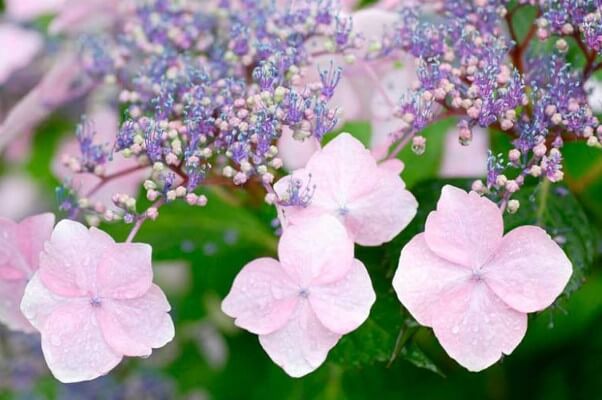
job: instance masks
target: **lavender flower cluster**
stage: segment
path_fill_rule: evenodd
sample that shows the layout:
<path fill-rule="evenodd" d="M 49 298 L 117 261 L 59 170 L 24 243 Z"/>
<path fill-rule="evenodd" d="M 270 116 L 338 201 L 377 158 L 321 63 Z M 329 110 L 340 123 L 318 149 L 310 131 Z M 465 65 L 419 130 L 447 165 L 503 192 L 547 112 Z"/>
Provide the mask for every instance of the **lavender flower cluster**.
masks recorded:
<path fill-rule="evenodd" d="M 284 130 L 292 130 L 296 139 L 304 140 L 311 136 L 320 139 L 337 124 L 337 110 L 327 106 L 341 77 L 341 70 L 330 65 L 320 66 L 319 81 L 306 82 L 300 73 L 318 54 L 347 54 L 359 46 L 360 38 L 352 35 L 350 19 L 339 14 L 333 2 L 324 0 L 285 6 L 269 1 L 176 2 L 164 0 L 131 3 L 111 35 L 85 38 L 82 42 L 82 59 L 89 75 L 101 81 L 117 84 L 120 89 L 119 100 L 127 116 L 117 136 L 114 150 L 92 145 L 84 125 L 80 129 L 81 157 L 67 162 L 77 173 L 84 169 L 103 177 L 103 166 L 114 151 L 138 160 L 141 166 L 150 165 L 153 174 L 144 183 L 147 199 L 160 204 L 181 198 L 191 205 L 204 205 L 208 199 L 194 192 L 201 184 L 243 185 L 252 179 L 270 185 L 274 179 L 274 174 L 282 165 L 275 142 Z M 107 220 L 123 217 L 127 223 L 145 217 L 156 218 L 158 208 L 153 207 L 142 214 L 136 212 L 135 199 L 124 195 L 115 195 L 113 201 L 124 212 L 119 214 L 100 208 Z M 322 46 L 309 46 L 310 41 L 317 38 Z M 82 208 L 67 200 L 67 208 Z"/>
<path fill-rule="evenodd" d="M 600 20 L 602 4 L 599 0 L 564 1 L 560 0 L 524 1 L 483 0 L 473 1 L 454 0 L 435 3 L 436 16 L 428 22 L 415 10 L 401 10 L 398 25 L 386 35 L 381 46 L 370 56 L 374 59 L 389 57 L 397 51 L 407 52 L 417 59 L 419 87 L 401 98 L 396 111 L 401 127 L 392 135 L 402 143 L 412 139 L 416 151 L 424 151 L 425 139 L 418 134 L 427 125 L 438 119 L 453 116 L 460 118 L 457 127 L 461 144 L 469 145 L 475 127 L 489 128 L 506 133 L 512 137 L 513 149 L 506 155 L 489 155 L 487 182 L 476 181 L 472 189 L 499 199 L 504 207 L 511 197 L 524 183 L 527 176 L 547 179 L 555 183 L 563 179 L 561 148 L 566 141 L 584 140 L 591 146 L 600 147 L 602 128 L 590 105 L 584 83 L 597 71 L 602 69 L 601 55 L 602 27 Z M 523 7 L 533 7 L 538 15 L 527 34 L 519 39 L 514 14 Z M 577 46 L 585 60 L 584 67 L 577 67 L 567 56 L 570 46 Z M 550 44 L 554 51 L 543 51 Z M 512 212 L 519 206 L 512 202 Z"/>

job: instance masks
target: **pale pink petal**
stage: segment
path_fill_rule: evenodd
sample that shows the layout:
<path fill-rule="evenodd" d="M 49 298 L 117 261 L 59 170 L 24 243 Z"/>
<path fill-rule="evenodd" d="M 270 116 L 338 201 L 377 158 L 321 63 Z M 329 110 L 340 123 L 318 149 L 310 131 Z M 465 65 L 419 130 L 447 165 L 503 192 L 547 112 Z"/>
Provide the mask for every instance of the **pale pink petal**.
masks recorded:
<path fill-rule="evenodd" d="M 356 243 L 366 246 L 377 246 L 393 239 L 404 229 L 415 216 L 418 204 L 412 193 L 404 189 L 405 185 L 399 176 L 384 169 L 375 171 L 373 180 L 374 184 L 372 190 L 354 199 L 350 199 L 346 206 L 347 212 L 342 218 L 348 230 Z"/>
<path fill-rule="evenodd" d="M 284 270 L 300 287 L 304 288 L 311 284 L 329 283 L 337 280 L 346 275 L 353 265 L 353 243 L 342 224 L 333 217 L 325 216 L 318 218 L 309 219 L 305 223 L 291 226 L 285 230 L 279 242 L 278 251 L 280 261 Z"/>
<path fill-rule="evenodd" d="M 260 258 L 249 263 L 241 270 L 235 279 L 229 293 L 222 302 L 222 309 L 224 313 L 234 318 L 236 325 L 257 334 L 268 334 L 282 327 L 289 319 L 298 301 L 298 287 L 285 272 L 282 267 L 276 260 L 269 258 Z"/>
<path fill-rule="evenodd" d="M 41 326 L 42 348 L 47 365 L 55 378 L 64 383 L 79 382 L 93 379 L 106 374 L 116 366 L 121 360 L 122 356 L 111 349 L 104 339 L 91 304 L 83 297 L 82 299 L 73 299 L 58 308 L 47 318 L 43 327 Z"/>
<path fill-rule="evenodd" d="M 49 242 L 47 242 L 45 251 L 40 254 L 40 277 L 47 287 L 58 294 L 66 296 L 79 296 L 96 291 L 96 269 L 105 252 L 110 251 L 114 248 L 114 242 L 107 234 L 92 233 L 83 225 L 77 222 L 68 220 L 62 220 L 56 225 Z"/>
<path fill-rule="evenodd" d="M 25 279 L 13 280 L 8 280 L 0 279 L 0 321 L 10 329 L 20 331 L 27 333 L 32 333 L 36 331 L 22 313 L 20 309 L 20 305 L 27 282 Z"/>
<path fill-rule="evenodd" d="M 482 128 L 473 128 L 473 138 L 470 144 L 466 146 L 459 143 L 457 129 L 450 130 L 446 135 L 443 159 L 440 169 L 440 176 L 445 177 L 467 177 L 471 178 L 485 176 L 487 172 L 487 163 L 489 144 L 488 132 Z"/>
<path fill-rule="evenodd" d="M 140 297 L 131 299 L 109 299 L 103 300 L 97 311 L 98 320 L 105 340 L 116 353 L 131 356 L 149 356 L 154 348 L 162 347 L 174 338 L 174 325 L 169 314 L 170 306 L 164 294 L 160 288 L 153 284 L 147 292 Z"/>
<path fill-rule="evenodd" d="M 527 313 L 543 310 L 553 303 L 566 286 L 572 274 L 572 266 L 570 261 L 558 244 L 552 240 L 544 230 L 535 226 L 522 226 L 511 231 L 503 239 L 492 259 L 483 268 L 483 278 L 487 284 L 503 301 L 516 310 Z"/>
<path fill-rule="evenodd" d="M 379 164 L 379 167 L 384 170 L 388 171 L 396 175 L 400 175 L 404 168 L 404 164 L 401 160 L 395 159 L 390 159 L 384 161 Z M 405 183 L 402 181 L 403 186 L 405 187 Z"/>
<path fill-rule="evenodd" d="M 260 335 L 259 340 L 261 345 L 275 363 L 284 369 L 287 374 L 293 377 L 301 377 L 315 370 L 324 362 L 329 351 L 339 341 L 340 335 L 331 332 L 322 325 L 313 312 L 307 301 L 300 301 L 288 323 L 280 329 L 268 335 Z"/>
<path fill-rule="evenodd" d="M 393 286 L 400 301 L 404 306 L 421 325 L 432 326 L 434 320 L 438 314 L 446 314 L 448 305 L 447 300 L 450 293 L 454 291 L 457 286 L 462 285 L 469 281 L 472 274 L 470 270 L 462 266 L 454 264 L 438 256 L 429 249 L 423 234 L 418 234 L 402 249 L 398 267 L 393 280 Z"/>
<path fill-rule="evenodd" d="M 326 328 L 333 332 L 340 334 L 346 334 L 356 329 L 368 318 L 370 310 L 376 299 L 375 293 L 371 283 L 370 277 L 365 267 L 360 260 L 355 259 L 349 273 L 337 281 L 329 284 L 313 286 L 309 289 L 308 299 L 317 317 Z"/>
<path fill-rule="evenodd" d="M 43 44 L 43 40 L 41 35 L 35 31 L 23 29 L 15 25 L 3 23 L 0 26 L 0 48 L 4 54 L 0 59 L 0 85 L 4 84 L 11 74 L 25 67 L 30 64 L 35 56 L 40 50 Z"/>
<path fill-rule="evenodd" d="M 311 157 L 320 147 L 319 143 L 313 136 L 302 141 L 298 140 L 293 137 L 293 131 L 287 127 L 283 127 L 283 131 L 278 143 L 278 153 L 286 169 L 290 171 L 303 168 Z"/>
<path fill-rule="evenodd" d="M 141 296 L 148 291 L 151 286 L 153 277 L 152 266 L 152 249 L 150 245 L 139 243 L 118 243 L 113 245 L 112 249 L 105 252 L 98 265 L 96 282 L 98 293 L 101 297 L 107 297 L 125 299 L 129 299 Z M 106 235 L 106 233 L 91 227 L 91 235 Z"/>
<path fill-rule="evenodd" d="M 316 192 L 313 197 L 323 203 L 329 202 L 331 208 L 334 212 L 346 204 L 348 199 L 366 191 L 366 187 L 373 178 L 373 173 L 376 168 L 376 161 L 361 142 L 348 133 L 344 132 L 340 134 L 328 144 L 308 162 L 306 169 L 312 176 L 312 184 L 316 185 Z"/>
<path fill-rule="evenodd" d="M 40 279 L 40 274 L 36 272 L 27 284 L 21 301 L 20 308 L 22 313 L 29 322 L 38 330 L 42 330 L 49 315 L 57 309 L 67 303 L 71 299 L 59 295 L 49 290 Z"/>
<path fill-rule="evenodd" d="M 44 244 L 50 239 L 54 227 L 55 217 L 52 213 L 45 213 L 29 217 L 20 222 L 18 226 L 18 236 L 17 238 L 21 252 L 24 256 L 30 268 L 31 273 L 38 269 L 39 265 L 39 260 L 40 254 L 44 248 Z"/>
<path fill-rule="evenodd" d="M 0 218 L 0 275 L 5 279 L 19 279 L 26 276 L 31 269 L 26 258 L 19 248 L 19 228 L 17 223 L 5 218 Z"/>
<path fill-rule="evenodd" d="M 425 227 L 425 238 L 430 249 L 441 257 L 453 262 L 473 268 L 479 268 L 487 261 L 500 243 L 503 233 L 503 220 L 501 212 L 493 202 L 473 192 L 468 193 L 451 185 L 447 185 L 442 188 L 441 196 L 437 204 L 437 210 L 430 213 L 427 219 Z"/>
<path fill-rule="evenodd" d="M 9 16 L 18 20 L 22 20 L 24 21 L 33 19 L 46 14 L 56 13 L 62 7 L 66 0 L 5 0 L 6 12 Z"/>
<path fill-rule="evenodd" d="M 527 327 L 527 315 L 510 308 L 489 289 L 484 282 L 473 280 L 462 285 L 457 286 L 455 291 L 446 296 L 446 305 L 445 309 L 433 314 L 433 330 L 439 341 L 448 354 L 464 367 L 471 371 L 480 371 L 489 367 L 499 360 L 504 354 L 508 355 L 515 349 L 524 337 Z"/>

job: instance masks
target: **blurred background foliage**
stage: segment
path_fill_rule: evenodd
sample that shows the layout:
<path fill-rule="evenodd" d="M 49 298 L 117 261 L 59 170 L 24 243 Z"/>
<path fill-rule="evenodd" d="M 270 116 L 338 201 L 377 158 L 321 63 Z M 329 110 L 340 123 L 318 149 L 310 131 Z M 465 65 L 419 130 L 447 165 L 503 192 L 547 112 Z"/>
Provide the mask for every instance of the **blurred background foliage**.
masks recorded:
<path fill-rule="evenodd" d="M 275 211 L 262 203 L 262 193 L 207 188 L 208 204 L 204 210 L 177 204 L 163 208 L 159 220 L 145 224 L 136 240 L 153 245 L 156 278 L 171 300 L 177 335 L 175 341 L 146 359 L 129 359 L 108 376 L 89 383 L 63 385 L 56 382 L 44 367 L 36 338 L 2 331 L 0 335 L 0 399 L 170 399 L 174 398 L 193 399 L 439 399 L 602 399 L 602 270 L 600 236 L 602 229 L 602 152 L 577 142 L 565 145 L 565 185 L 528 186 L 520 193 L 521 208 L 518 214 L 506 218 L 507 230 L 522 224 L 540 224 L 561 243 L 576 267 L 572 282 L 556 305 L 541 314 L 531 316 L 526 338 L 512 355 L 481 374 L 468 373 L 445 354 L 430 330 L 418 327 L 402 309 L 390 285 L 401 247 L 422 229 L 427 214 L 434 209 L 442 185 L 449 182 L 437 178 L 443 150 L 445 133 L 456 121 L 446 120 L 427 128 L 428 151 L 420 157 L 408 150 L 400 155 L 406 165 L 402 176 L 420 203 L 419 215 L 397 239 L 380 249 L 356 248 L 357 256 L 368 266 L 378 298 L 368 321 L 355 332 L 343 338 L 331 352 L 326 363 L 314 373 L 302 379 L 291 379 L 263 353 L 256 336 L 237 329 L 218 309 L 237 272 L 254 257 L 276 255 Z M 56 210 L 53 191 L 59 183 L 49 170 L 61 139 L 74 131 L 73 119 L 59 113 L 39 127 L 34 137 L 32 154 L 26 164 L 14 166 L 0 160 L 0 176 L 21 168 L 40 185 L 46 207 Z M 350 123 L 342 127 L 367 144 L 370 139 L 370 123 Z M 505 153 L 509 147 L 508 138 L 499 132 L 490 132 L 493 153 Z M 124 240 L 130 227 L 119 225 L 104 226 L 117 240 Z M 472 179 L 450 182 L 469 189 Z M 532 15 L 518 15 L 528 23 Z"/>

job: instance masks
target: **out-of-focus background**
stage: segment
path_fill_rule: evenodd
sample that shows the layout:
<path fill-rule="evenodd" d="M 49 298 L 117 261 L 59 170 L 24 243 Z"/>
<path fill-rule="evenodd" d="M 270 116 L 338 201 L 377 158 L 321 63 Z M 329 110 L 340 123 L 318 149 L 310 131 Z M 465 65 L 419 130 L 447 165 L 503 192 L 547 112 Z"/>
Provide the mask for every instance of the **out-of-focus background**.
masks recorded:
<path fill-rule="evenodd" d="M 420 157 L 408 151 L 401 155 L 407 166 L 402 176 L 421 203 L 421 213 L 409 229 L 383 250 L 358 249 L 358 255 L 370 269 L 379 298 L 371 319 L 355 334 L 342 340 L 331 353 L 326 363 L 314 373 L 302 379 L 290 378 L 268 358 L 259 345 L 257 337 L 234 327 L 231 321 L 220 312 L 220 303 L 241 267 L 258 256 L 274 256 L 276 239 L 273 223 L 275 212 L 252 195 L 216 189 L 207 192 L 210 202 L 205 209 L 175 205 L 164 208 L 158 221 L 146 224 L 136 239 L 153 245 L 156 280 L 169 297 L 176 326 L 176 340 L 147 359 L 128 359 L 108 376 L 86 383 L 63 385 L 52 378 L 43 361 L 38 337 L 0 329 L 0 399 L 382 399 L 598 399 L 602 399 L 602 272 L 600 241 L 593 238 L 602 231 L 602 152 L 577 143 L 565 147 L 565 186 L 552 189 L 562 213 L 549 215 L 549 222 L 559 236 L 588 235 L 584 249 L 577 249 L 585 269 L 582 287 L 546 312 L 531 316 L 526 338 L 512 355 L 480 374 L 469 373 L 450 359 L 443 351 L 430 330 L 420 329 L 412 339 L 416 350 L 396 351 L 395 343 L 401 331 L 414 328 L 401 325 L 400 308 L 390 285 L 395 259 L 404 240 L 422 229 L 423 217 L 433 208 L 438 194 L 433 178 L 454 176 L 463 187 L 485 172 L 483 164 L 472 165 L 466 160 L 483 160 L 488 142 L 496 153 L 508 150 L 508 140 L 498 133 L 486 134 L 471 150 L 460 149 L 456 140 L 448 140 L 447 133 L 455 124 L 445 121 L 427 129 L 428 151 Z M 84 106 L 76 101 L 54 113 L 38 127 L 12 141 L 0 158 L 0 215 L 16 219 L 41 211 L 57 211 L 56 187 L 62 182 L 54 173 L 64 142 L 72 135 Z M 27 48 L 2 41 L 2 30 L 6 28 L 8 18 L 0 15 L 0 65 L 10 58 L 16 63 L 8 78 L 0 83 L 0 122 L 15 102 L 37 83 L 45 66 L 36 63 L 40 56 L 34 54 L 26 65 L 16 62 Z M 359 121 L 342 127 L 367 143 L 371 134 L 371 124 Z M 35 36 L 44 33 L 49 21 L 43 16 L 19 24 Z M 588 230 L 576 232 L 562 230 L 563 221 L 557 218 L 583 218 Z M 103 226 L 118 240 L 126 239 L 127 226 Z M 52 39 L 42 51 L 55 51 Z M 0 11 L 6 6 L 0 0 Z"/>

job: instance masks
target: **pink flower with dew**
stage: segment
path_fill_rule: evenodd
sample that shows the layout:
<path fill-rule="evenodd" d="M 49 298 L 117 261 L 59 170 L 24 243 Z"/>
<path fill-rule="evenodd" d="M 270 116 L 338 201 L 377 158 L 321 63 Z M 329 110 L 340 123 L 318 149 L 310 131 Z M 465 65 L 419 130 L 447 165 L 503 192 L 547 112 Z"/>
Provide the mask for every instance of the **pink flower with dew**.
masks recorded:
<path fill-rule="evenodd" d="M 288 225 L 303 224 L 309 218 L 330 215 L 334 216 L 342 222 L 355 242 L 365 246 L 377 246 L 394 238 L 416 215 L 417 203 L 413 195 L 405 189 L 405 185 L 399 175 L 404 165 L 399 160 L 390 160 L 379 164 L 365 147 L 348 133 L 342 133 L 311 157 L 305 168 L 297 170 L 277 182 L 274 187 L 281 201 L 279 208 L 282 225 L 286 230 Z"/>
<path fill-rule="evenodd" d="M 440 170 L 440 176 L 447 177 L 478 177 L 485 176 L 487 172 L 487 164 L 489 144 L 489 139 L 487 130 L 477 127 L 472 130 L 473 136 L 470 145 L 463 145 L 459 142 L 457 129 L 452 129 L 446 133 L 443 158 Z"/>
<path fill-rule="evenodd" d="M 444 187 L 436 210 L 428 216 L 424 232 L 414 237 L 402 250 L 393 285 L 401 302 L 420 324 L 433 328 L 435 335 L 447 353 L 459 363 L 471 371 L 479 371 L 487 368 L 515 349 L 525 335 L 527 327 L 527 313 L 540 311 L 551 305 L 564 289 L 572 273 L 571 263 L 560 247 L 541 228 L 534 226 L 521 226 L 503 235 L 503 215 L 494 203 L 474 192 L 468 193 L 449 185 Z"/>
<path fill-rule="evenodd" d="M 10 17 L 20 21 L 28 21 L 47 14 L 53 14 L 57 12 L 62 8 L 66 1 L 64 0 L 5 0 L 6 14 Z"/>
<path fill-rule="evenodd" d="M 50 370 L 58 380 L 65 383 L 91 380 L 109 372 L 126 356 L 148 357 L 154 348 L 160 348 L 172 340 L 174 336 L 174 326 L 169 314 L 170 306 L 161 289 L 152 283 L 151 247 L 145 244 L 133 243 L 117 243 L 107 234 L 95 228 L 88 229 L 78 222 L 63 220 L 57 224 L 40 257 L 40 267 L 27 286 L 21 305 L 22 312 L 40 333 L 43 353 Z"/>
<path fill-rule="evenodd" d="M 21 100 L 10 111 L 0 126 L 0 152 L 16 138 L 33 129 L 59 106 L 78 97 L 91 88 L 90 82 L 85 79 L 85 75 L 75 54 L 65 53 L 59 59 L 36 86 Z"/>
<path fill-rule="evenodd" d="M 353 244 L 342 225 L 333 217 L 325 216 L 288 228 L 282 235 L 278 249 L 279 261 L 271 258 L 260 258 L 246 265 L 237 276 L 229 293 L 222 303 L 222 311 L 235 319 L 236 325 L 258 335 L 260 343 L 271 359 L 293 377 L 301 377 L 318 368 L 325 360 L 328 352 L 337 342 L 341 336 L 358 328 L 367 318 L 375 299 L 375 294 L 368 274 L 363 264 L 353 257 Z"/>
<path fill-rule="evenodd" d="M 23 29 L 15 25 L 4 23 L 0 25 L 0 47 L 4 55 L 0 59 L 0 85 L 3 85 L 13 73 L 27 66 L 41 49 L 43 45 L 43 39 L 41 35 L 35 31 Z"/>
<path fill-rule="evenodd" d="M 70 157 L 78 157 L 80 153 L 78 141 L 74 137 L 64 142 L 60 147 L 53 161 L 52 170 L 57 177 L 68 184 L 82 197 L 86 197 L 103 179 L 92 173 L 75 173 L 63 163 L 64 159 Z M 112 198 L 114 194 L 125 194 L 135 197 L 139 191 L 141 183 L 149 174 L 149 168 L 143 168 L 109 180 L 87 198 L 94 203 L 104 206 L 112 206 Z M 106 144 L 108 148 L 112 148 L 119 128 L 119 117 L 116 111 L 108 107 L 101 107 L 91 112 L 90 119 L 93 123 L 96 133 L 94 141 L 99 144 Z M 126 158 L 119 153 L 115 153 L 112 160 L 105 165 L 104 176 L 110 176 L 121 172 L 135 169 L 139 164 L 135 158 Z"/>
<path fill-rule="evenodd" d="M 20 311 L 20 305 L 26 285 L 39 267 L 39 256 L 45 243 L 50 237 L 55 221 L 54 215 L 49 213 L 29 217 L 18 223 L 0 217 L 0 321 L 11 329 L 31 333 L 36 331 Z"/>

